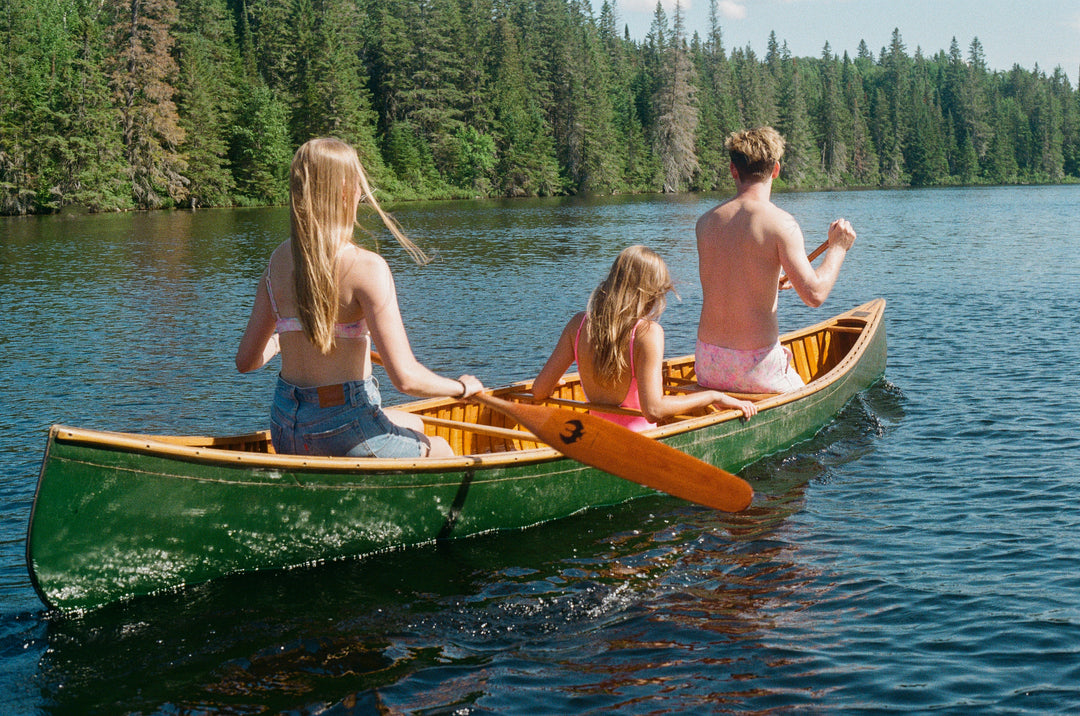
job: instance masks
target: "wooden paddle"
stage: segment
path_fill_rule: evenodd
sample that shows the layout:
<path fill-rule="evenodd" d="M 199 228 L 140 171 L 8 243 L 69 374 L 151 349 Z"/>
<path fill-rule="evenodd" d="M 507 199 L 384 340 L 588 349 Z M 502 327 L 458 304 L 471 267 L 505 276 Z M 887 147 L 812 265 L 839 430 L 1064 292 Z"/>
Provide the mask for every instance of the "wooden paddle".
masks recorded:
<path fill-rule="evenodd" d="M 820 256 L 829 246 L 829 241 L 827 239 L 809 254 L 808 259 L 811 262 Z M 783 288 L 784 283 L 788 281 L 786 273 L 779 278 L 779 285 Z"/>
<path fill-rule="evenodd" d="M 727 512 L 737 512 L 749 506 L 753 497 L 753 488 L 740 478 L 665 444 L 593 415 L 551 406 L 508 402 L 485 392 L 469 397 L 474 401 L 512 418 L 547 444 L 568 457 L 616 476 L 693 502 Z"/>
<path fill-rule="evenodd" d="M 686 500 L 727 512 L 741 511 L 750 505 L 754 491 L 748 483 L 736 476 L 662 443 L 590 414 L 550 406 L 513 403 L 486 393 L 478 393 L 469 398 L 516 421 L 542 441 L 568 457 L 616 476 Z M 381 356 L 373 349 L 370 356 L 375 363 L 383 365 Z"/>

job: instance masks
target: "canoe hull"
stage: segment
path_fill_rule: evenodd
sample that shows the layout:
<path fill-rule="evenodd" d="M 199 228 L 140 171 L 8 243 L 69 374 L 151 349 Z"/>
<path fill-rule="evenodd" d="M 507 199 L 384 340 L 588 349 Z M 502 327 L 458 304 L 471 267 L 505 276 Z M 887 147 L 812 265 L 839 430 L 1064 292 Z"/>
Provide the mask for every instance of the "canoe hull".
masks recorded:
<path fill-rule="evenodd" d="M 523 528 L 590 508 L 615 504 L 655 492 L 565 458 L 544 446 L 495 456 L 404 462 L 238 455 L 214 448 L 163 450 L 153 438 L 54 427 L 50 433 L 27 537 L 27 559 L 32 581 L 45 605 L 65 610 L 93 608 L 109 602 L 201 582 L 231 573 L 298 566 L 501 529 Z M 658 428 L 653 434 L 668 444 L 731 472 L 815 434 L 856 394 L 881 378 L 886 364 L 883 300 L 851 312 L 874 306 L 873 326 L 862 331 L 842 362 L 799 392 L 760 401 L 760 412 L 751 422 L 713 414 Z"/>
<path fill-rule="evenodd" d="M 234 572 L 301 565 L 504 528 L 524 527 L 577 512 L 584 507 L 617 503 L 652 491 L 566 459 L 509 467 L 429 473 L 367 473 L 355 476 L 310 470 L 300 473 L 177 462 L 64 442 L 53 438 L 36 498 L 27 554 L 35 585 L 46 604 L 64 609 L 87 608 L 129 596 L 200 582 Z"/>

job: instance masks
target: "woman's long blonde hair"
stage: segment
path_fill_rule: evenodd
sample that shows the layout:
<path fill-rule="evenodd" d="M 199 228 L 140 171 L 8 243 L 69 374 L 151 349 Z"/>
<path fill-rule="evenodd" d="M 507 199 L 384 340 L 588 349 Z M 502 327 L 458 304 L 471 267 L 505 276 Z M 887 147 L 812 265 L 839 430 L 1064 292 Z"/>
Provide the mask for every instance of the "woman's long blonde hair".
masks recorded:
<path fill-rule="evenodd" d="M 299 316 L 305 334 L 322 353 L 328 353 L 334 346 L 334 327 L 337 320 L 339 303 L 335 272 L 336 254 L 344 242 L 351 241 L 357 221 L 354 205 L 357 194 L 371 206 L 402 247 L 421 265 L 430 260 L 404 233 L 396 221 L 382 209 L 375 198 L 355 149 L 346 143 L 332 138 L 316 138 L 308 141 L 297 150 L 290 167 L 290 203 L 291 243 L 294 268 L 294 285 Z"/>
<path fill-rule="evenodd" d="M 587 314 L 588 337 L 595 351 L 595 366 L 598 380 L 605 385 L 615 385 L 629 366 L 629 337 L 634 326 L 643 318 L 657 320 L 666 306 L 666 294 L 674 289 L 668 268 L 660 256 L 646 246 L 636 245 L 624 249 L 617 257 L 604 281 L 595 289 L 590 297 Z"/>

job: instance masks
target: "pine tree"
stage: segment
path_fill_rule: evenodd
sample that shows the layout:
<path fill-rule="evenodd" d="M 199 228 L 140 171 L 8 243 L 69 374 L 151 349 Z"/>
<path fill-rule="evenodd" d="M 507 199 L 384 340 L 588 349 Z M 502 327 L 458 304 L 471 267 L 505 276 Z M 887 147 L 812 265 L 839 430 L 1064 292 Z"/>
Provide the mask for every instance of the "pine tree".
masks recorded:
<path fill-rule="evenodd" d="M 496 29 L 494 20 L 496 13 L 494 0 L 460 0 L 463 21 L 461 50 L 463 57 L 462 89 L 464 96 L 464 122 L 481 133 L 491 132 L 492 112 L 487 100 L 492 79 L 488 72 L 491 65 Z"/>
<path fill-rule="evenodd" d="M 778 129 L 785 138 L 786 147 L 781 178 L 794 187 L 815 186 L 821 182 L 820 157 L 812 132 L 806 95 L 803 89 L 803 78 L 799 62 L 790 56 L 785 47 L 781 61 L 781 115 Z"/>
<path fill-rule="evenodd" d="M 270 88 L 260 83 L 249 89 L 239 110 L 231 142 L 231 158 L 238 194 L 238 202 L 242 204 L 259 205 L 284 204 L 288 198 L 287 174 L 292 153 L 288 125 L 288 108 Z"/>
<path fill-rule="evenodd" d="M 124 179 L 116 117 L 112 115 L 109 94 L 100 66 L 102 40 L 94 4 L 71 0 L 56 2 L 17 0 L 5 5 L 0 18 L 0 36 L 5 52 L 0 58 L 0 214 L 52 211 L 77 201 L 92 209 L 130 207 L 130 193 Z"/>
<path fill-rule="evenodd" d="M 498 192 L 506 196 L 549 195 L 560 191 L 558 165 L 554 153 L 554 141 L 541 109 L 528 87 L 527 70 L 522 59 L 519 35 L 509 16 L 504 14 L 496 19 L 497 30 L 493 50 L 493 72 L 494 82 L 491 99 L 497 138 L 497 162 Z"/>
<path fill-rule="evenodd" d="M 572 116 L 570 139 L 572 151 L 571 156 L 576 168 L 571 175 L 578 190 L 585 193 L 614 193 L 621 183 L 620 160 L 617 148 L 612 99 L 611 67 L 596 25 L 592 17 L 587 0 L 575 0 L 571 5 L 571 25 L 575 30 L 571 44 L 572 62 L 581 69 L 571 96 Z"/>
<path fill-rule="evenodd" d="M 174 101 L 178 68 L 172 54 L 174 42 L 173 28 L 179 18 L 175 0 L 108 0 L 112 13 L 114 60 L 108 65 L 115 99 L 121 113 L 122 136 L 136 205 L 146 208 L 157 208 L 187 201 L 188 181 L 184 175 L 187 166 L 178 150 L 185 137 Z"/>
<path fill-rule="evenodd" d="M 233 25 L 223 0 L 180 0 L 177 48 L 179 75 L 177 102 L 180 124 L 185 137 L 180 147 L 187 164 L 186 176 L 189 181 L 187 203 L 191 207 L 225 205 L 231 203 L 235 184 L 229 165 L 229 141 L 234 120 L 237 94 L 239 62 Z"/>
<path fill-rule="evenodd" d="M 836 57 L 827 44 L 819 58 L 794 58 L 774 32 L 760 58 L 749 45 L 726 52 L 718 19 L 719 0 L 709 0 L 710 23 L 704 36 L 686 31 L 681 5 L 657 5 L 649 33 L 637 43 L 619 20 L 616 0 L 602 0 L 595 18 L 591 0 L 8 0 L 0 5 L 0 213 L 49 212 L 76 203 L 92 210 L 284 202 L 285 174 L 293 146 L 315 135 L 335 135 L 354 145 L 379 188 L 398 198 L 713 189 L 729 181 L 723 140 L 734 128 L 777 125 L 788 141 L 784 180 L 804 187 L 1061 181 L 1080 176 L 1080 95 L 1060 69 L 989 71 L 982 45 L 973 37 L 965 57 L 955 37 L 947 51 L 909 56 L 897 29 L 876 57 L 862 40 L 855 59 Z"/>
<path fill-rule="evenodd" d="M 527 51 L 531 59 L 531 65 L 537 77 L 534 89 L 545 112 L 545 118 L 552 131 L 562 182 L 567 191 L 580 191 L 583 173 L 580 134 L 577 124 L 580 114 L 579 104 L 584 83 L 583 69 L 578 63 L 571 44 L 573 35 L 568 3 L 564 0 L 537 0 L 530 34 L 533 39 Z"/>
<path fill-rule="evenodd" d="M 1060 112 L 1060 120 L 1062 144 L 1062 172 L 1064 176 L 1080 176 L 1080 120 L 1076 98 L 1080 93 L 1074 94 L 1067 77 L 1061 68 L 1057 66 L 1050 78 L 1050 91 L 1055 100 Z"/>
<path fill-rule="evenodd" d="M 405 2 L 380 4 L 380 27 L 372 78 L 379 101 L 380 121 L 386 133 L 385 155 L 391 165 L 423 183 L 429 191 L 446 192 L 445 183 L 457 166 L 459 145 L 455 137 L 463 124 L 467 96 L 461 87 L 464 75 L 462 47 L 463 25 L 455 0 L 409 0 Z M 412 161 L 421 161 L 422 165 L 407 167 Z"/>
<path fill-rule="evenodd" d="M 981 44 L 977 38 L 973 38 L 969 48 L 968 67 L 964 83 L 961 90 L 961 117 L 973 148 L 981 164 L 986 156 L 994 132 L 990 122 L 991 105 L 989 95 L 989 79 Z"/>
<path fill-rule="evenodd" d="M 291 70 L 295 65 L 295 56 L 298 44 L 297 29 L 293 22 L 294 11 L 294 0 L 240 0 L 243 63 L 249 83 L 262 83 L 275 92 L 289 92 Z"/>
<path fill-rule="evenodd" d="M 949 172 L 946 156 L 945 140 L 942 129 L 944 124 L 939 104 L 930 80 L 928 64 L 923 58 L 917 57 L 914 71 L 915 77 L 912 85 L 914 93 L 912 106 L 911 133 L 904 143 L 907 151 L 906 160 L 912 186 L 930 186 L 947 181 Z"/>
<path fill-rule="evenodd" d="M 877 186 L 880 181 L 880 164 L 868 121 L 868 104 L 863 83 L 856 65 L 845 55 L 844 72 L 844 88 L 848 106 L 851 108 L 852 130 L 851 172 L 855 186 Z"/>
<path fill-rule="evenodd" d="M 654 101 L 659 112 L 654 141 L 663 171 L 663 192 L 676 192 L 684 190 L 688 181 L 699 168 L 695 145 L 695 138 L 698 125 L 698 111 L 696 101 L 696 79 L 686 42 L 681 3 L 677 0 L 675 7 L 674 21 L 669 41 L 664 43 L 661 83 Z M 658 2 L 657 13 L 663 12 Z"/>
<path fill-rule="evenodd" d="M 638 68 L 640 55 L 636 44 L 618 34 L 617 3 L 604 0 L 599 25 L 600 38 L 608 57 L 608 64 L 611 69 L 610 88 L 614 137 L 612 152 L 619 165 L 620 190 L 634 192 L 653 191 L 659 169 L 645 135 L 636 87 L 639 76 Z"/>
<path fill-rule="evenodd" d="M 73 23 L 75 52 L 72 64 L 65 69 L 67 90 L 62 95 L 62 101 L 72 109 L 66 116 L 67 151 L 67 173 L 70 178 L 70 186 L 63 203 L 78 205 L 92 211 L 113 211 L 132 208 L 133 192 L 126 168 L 118 111 L 112 103 L 108 77 L 104 69 L 104 56 L 107 52 L 101 19 L 101 6 L 91 0 L 79 0 L 77 21 Z"/>
<path fill-rule="evenodd" d="M 962 57 L 958 42 L 954 36 L 951 43 L 940 85 L 941 102 L 953 148 L 949 156 L 950 173 L 959 183 L 970 184 L 977 176 L 979 159 L 974 147 L 971 128 L 965 118 L 967 111 L 965 96 L 968 74 L 968 68 Z"/>
<path fill-rule="evenodd" d="M 1039 154 L 1035 168 L 1038 178 L 1043 181 L 1060 182 L 1064 177 L 1065 151 L 1065 121 L 1063 104 L 1057 90 L 1060 80 L 1056 79 L 1050 80 L 1036 71 L 1034 90 L 1037 96 L 1032 100 L 1036 110 L 1031 113 L 1031 122 Z"/>
<path fill-rule="evenodd" d="M 314 0 L 309 14 L 310 28 L 302 33 L 291 80 L 294 100 L 291 125 L 294 145 L 317 136 L 331 136 L 341 139 L 355 148 L 366 171 L 375 179 L 383 177 L 384 167 L 375 136 L 376 114 L 373 109 L 365 68 L 361 61 L 362 45 L 358 29 L 362 22 L 355 4 L 346 0 Z"/>
<path fill-rule="evenodd" d="M 733 50 L 731 61 L 735 82 L 738 89 L 738 100 L 742 127 L 774 126 L 778 123 L 779 115 L 777 104 L 777 84 L 764 64 L 759 62 L 751 47 Z"/>
<path fill-rule="evenodd" d="M 898 29 L 894 29 L 888 50 L 883 49 L 881 63 L 883 71 L 875 98 L 874 112 L 875 138 L 877 142 L 883 180 L 888 185 L 904 184 L 907 180 L 904 152 L 904 139 L 910 135 L 910 119 L 913 113 L 911 98 L 910 75 L 910 61 Z"/>
<path fill-rule="evenodd" d="M 828 183 L 835 185 L 842 184 L 851 177 L 850 161 L 854 142 L 852 117 L 844 96 L 841 81 L 841 70 L 827 42 L 822 53 L 822 93 L 817 114 L 821 134 L 822 152 L 822 166 Z"/>
<path fill-rule="evenodd" d="M 1004 98 L 995 105 L 990 124 L 997 129 L 991 136 L 983 164 L 983 174 L 991 183 L 1000 184 L 1015 183 L 1018 179 L 1020 170 L 1016 155 L 1016 150 L 1013 139 L 1016 120 L 1021 118 L 1012 98 Z"/>
<path fill-rule="evenodd" d="M 728 155 L 724 148 L 724 141 L 730 133 L 740 128 L 741 121 L 739 117 L 731 68 L 723 46 L 722 31 L 718 21 L 718 9 L 717 0 L 710 0 L 709 19 L 709 32 L 704 43 L 700 44 L 695 54 L 697 73 L 701 80 L 700 84 L 699 121 L 696 140 L 700 171 L 695 188 L 706 190 L 717 189 L 731 184 Z"/>

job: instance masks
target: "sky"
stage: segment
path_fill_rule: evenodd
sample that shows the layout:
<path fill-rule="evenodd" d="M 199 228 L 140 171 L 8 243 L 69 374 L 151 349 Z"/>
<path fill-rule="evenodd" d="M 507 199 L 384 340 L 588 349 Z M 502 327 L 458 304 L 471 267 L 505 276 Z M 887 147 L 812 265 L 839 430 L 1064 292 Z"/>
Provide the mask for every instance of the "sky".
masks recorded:
<path fill-rule="evenodd" d="M 856 56 L 860 40 L 864 40 L 875 57 L 890 43 L 894 29 L 898 29 L 909 56 L 919 47 L 927 57 L 949 49 L 955 36 L 966 59 L 971 41 L 978 37 L 990 70 L 1008 70 L 1017 64 L 1028 71 L 1037 67 L 1048 75 L 1059 65 L 1075 88 L 1080 77 L 1080 0 L 717 0 L 718 14 L 725 49 L 750 46 L 760 58 L 765 54 L 771 30 L 795 57 L 820 57 L 826 41 L 834 54 Z M 657 0 L 615 0 L 621 26 L 627 26 L 633 39 L 642 40 L 651 28 Z M 681 0 L 688 36 L 696 31 L 703 37 L 709 29 L 709 0 Z M 670 22 L 677 0 L 661 0 Z M 591 0 L 598 16 L 603 0 Z"/>

